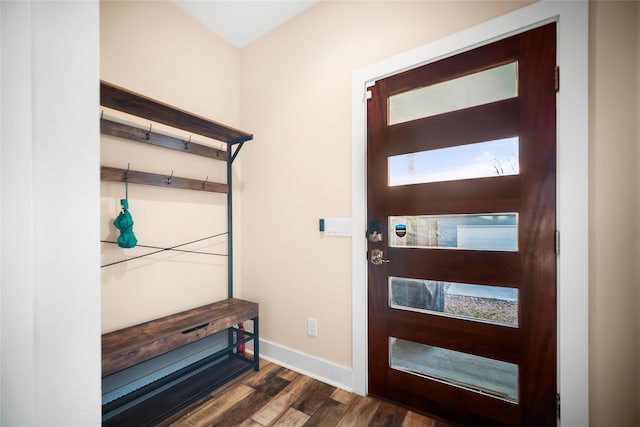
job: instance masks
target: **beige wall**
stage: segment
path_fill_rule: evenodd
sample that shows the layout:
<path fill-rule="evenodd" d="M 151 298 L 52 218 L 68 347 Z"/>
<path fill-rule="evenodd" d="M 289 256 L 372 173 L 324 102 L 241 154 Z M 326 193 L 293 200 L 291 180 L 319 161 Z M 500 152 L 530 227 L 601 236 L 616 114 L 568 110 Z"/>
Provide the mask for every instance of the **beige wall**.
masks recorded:
<path fill-rule="evenodd" d="M 351 367 L 351 239 L 324 237 L 318 230 L 318 218 L 351 216 L 351 76 L 352 71 L 466 28 L 525 5 L 525 3 L 493 2 L 321 2 L 242 50 L 243 123 L 256 134 L 256 142 L 244 154 L 243 222 L 244 238 L 242 247 L 244 296 L 261 303 L 262 335 L 266 340 L 345 366 Z M 306 320 L 309 316 L 318 320 L 318 337 L 306 336 Z"/>
<path fill-rule="evenodd" d="M 590 407 L 593 426 L 611 425 L 630 426 L 639 424 L 638 362 L 640 357 L 638 351 L 638 234 L 632 231 L 638 224 L 638 119 L 638 66 L 640 45 L 638 39 L 639 8 L 637 2 L 598 2 L 592 4 L 590 24 L 590 95 L 591 99 L 590 118 L 590 200 L 590 380 L 591 392 Z"/>
<path fill-rule="evenodd" d="M 232 126 L 239 126 L 240 102 L 238 97 L 240 88 L 239 67 L 240 52 L 234 47 L 168 1 L 134 1 L 102 0 L 100 4 L 101 64 L 101 79 L 117 84 L 190 111 Z"/>
<path fill-rule="evenodd" d="M 240 121 L 240 52 L 233 46 L 210 31 L 170 2 L 101 1 L 101 79 L 237 128 Z M 226 257 L 164 252 L 156 255 L 102 268 L 102 328 L 105 332 L 225 298 L 227 294 Z M 169 247 L 226 231 L 226 195 L 137 185 L 129 185 L 129 203 L 134 222 L 134 232 L 140 245 Z M 136 170 L 183 177 L 216 182 L 226 182 L 225 163 L 111 137 L 101 136 L 101 165 Z M 120 183 L 101 182 L 101 240 L 116 241 L 118 233 L 111 223 L 119 212 L 120 199 L 125 197 L 125 186 Z M 102 243 L 102 265 L 153 251 L 145 248 L 122 249 L 115 245 Z M 226 236 L 181 248 L 185 249 L 227 254 Z M 183 131 L 168 130 L 154 123 L 154 130 L 168 131 L 188 141 L 189 135 Z M 192 142 L 211 143 L 194 136 Z M 139 126 L 146 128 L 149 124 L 142 121 Z M 113 114 L 106 109 L 105 117 Z"/>
<path fill-rule="evenodd" d="M 520 2 L 344 2 L 322 1 L 261 39 L 238 51 L 208 32 L 169 3 L 159 2 L 101 2 L 102 78 L 253 132 L 256 138 L 243 149 L 238 187 L 242 194 L 242 208 L 237 211 L 242 224 L 241 269 L 242 296 L 260 303 L 263 339 L 342 366 L 351 367 L 351 265 L 350 238 L 324 238 L 317 230 L 318 218 L 351 216 L 351 71 L 357 69 L 526 5 Z M 590 23 L 590 156 L 590 410 L 592 426 L 639 425 L 639 309 L 637 237 L 640 229 L 637 206 L 640 192 L 636 167 L 638 158 L 638 85 L 639 9 L 637 3 L 592 3 Z M 306 317 L 318 318 L 318 338 L 305 336 Z M 129 298 L 131 285 L 123 275 L 115 280 L 123 298 Z M 120 189 L 114 189 L 106 202 L 106 211 L 114 211 Z M 116 297 L 106 309 L 103 284 L 103 310 L 119 311 Z M 152 316 L 157 308 L 146 308 L 152 303 L 140 301 L 145 315 Z M 162 299 L 162 310 L 172 310 L 174 304 Z M 157 197 L 158 209 L 164 209 L 166 199 Z M 133 212 L 138 224 L 144 217 L 143 213 Z M 200 205 L 199 201 L 188 200 L 184 206 Z M 165 290 L 170 299 L 176 294 L 170 288 Z M 181 37 L 169 36 L 178 29 Z"/>
<path fill-rule="evenodd" d="M 351 302 L 349 241 L 322 237 L 317 231 L 317 218 L 350 216 L 350 71 L 478 23 L 524 4 L 498 3 L 372 2 L 323 2 L 243 50 L 243 123 L 254 131 L 259 142 L 245 153 L 243 228 L 244 296 L 261 302 L 264 339 L 346 366 L 351 364 L 350 340 Z M 591 115 L 591 261 L 590 265 L 591 333 L 591 399 L 592 425 L 638 425 L 638 297 L 636 235 L 627 228 L 636 226 L 637 175 L 636 168 L 638 137 L 632 118 L 637 117 L 637 3 L 595 3 L 591 11 L 591 88 L 593 92 Z M 318 318 L 319 336 L 313 339 L 305 335 L 305 318 Z"/>

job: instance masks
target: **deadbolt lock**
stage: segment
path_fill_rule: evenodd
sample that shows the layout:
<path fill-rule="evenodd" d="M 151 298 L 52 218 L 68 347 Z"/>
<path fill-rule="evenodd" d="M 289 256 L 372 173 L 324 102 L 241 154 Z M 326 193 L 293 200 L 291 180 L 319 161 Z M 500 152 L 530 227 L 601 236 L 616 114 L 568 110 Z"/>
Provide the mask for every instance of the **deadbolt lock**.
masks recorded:
<path fill-rule="evenodd" d="M 366 233 L 367 237 L 370 242 L 380 242 L 383 240 L 382 227 L 382 223 L 378 220 L 374 220 L 369 222 Z"/>

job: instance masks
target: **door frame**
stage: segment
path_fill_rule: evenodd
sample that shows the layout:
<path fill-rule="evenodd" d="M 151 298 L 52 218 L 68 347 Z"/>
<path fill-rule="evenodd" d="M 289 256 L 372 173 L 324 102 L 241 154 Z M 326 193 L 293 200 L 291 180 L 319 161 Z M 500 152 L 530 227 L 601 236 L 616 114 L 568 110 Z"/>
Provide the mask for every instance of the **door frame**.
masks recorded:
<path fill-rule="evenodd" d="M 352 228 L 355 232 L 352 241 L 352 335 L 353 391 L 364 396 L 368 393 L 367 326 L 367 245 L 364 233 L 366 226 L 366 88 L 378 79 L 471 49 L 553 21 L 557 21 L 557 56 L 562 76 L 572 76 L 561 80 L 561 88 L 557 96 L 557 224 L 562 243 L 557 265 L 558 311 L 558 390 L 562 397 L 562 425 L 589 425 L 589 392 L 588 357 L 589 346 L 588 313 L 588 193 L 589 189 L 588 160 L 588 2 L 545 2 L 533 4 L 460 32 L 355 71 L 352 75 Z"/>

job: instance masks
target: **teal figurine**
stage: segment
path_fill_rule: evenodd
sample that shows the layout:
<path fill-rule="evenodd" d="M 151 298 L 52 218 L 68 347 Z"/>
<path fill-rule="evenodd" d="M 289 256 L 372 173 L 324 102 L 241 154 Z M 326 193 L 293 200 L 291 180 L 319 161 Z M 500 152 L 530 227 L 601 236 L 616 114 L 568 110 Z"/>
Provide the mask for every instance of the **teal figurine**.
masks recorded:
<path fill-rule="evenodd" d="M 134 248 L 137 244 L 137 240 L 133 232 L 133 225 L 134 223 L 131 215 L 128 211 L 128 199 L 121 199 L 121 205 L 122 209 L 119 215 L 114 221 L 114 225 L 120 232 L 117 242 L 120 247 L 125 248 Z"/>

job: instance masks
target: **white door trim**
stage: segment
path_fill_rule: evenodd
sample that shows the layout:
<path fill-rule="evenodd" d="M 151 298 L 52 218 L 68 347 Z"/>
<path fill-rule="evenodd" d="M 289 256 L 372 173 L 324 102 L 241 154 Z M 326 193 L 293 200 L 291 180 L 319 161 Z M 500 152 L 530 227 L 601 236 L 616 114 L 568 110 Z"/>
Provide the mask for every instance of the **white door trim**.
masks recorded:
<path fill-rule="evenodd" d="M 562 239 L 562 249 L 558 264 L 558 388 L 562 396 L 562 426 L 589 426 L 588 337 L 588 2 L 550 2 L 542 1 L 471 28 L 355 71 L 352 75 L 352 224 L 354 232 L 352 242 L 352 317 L 353 391 L 366 396 L 368 389 L 367 372 L 367 271 L 365 230 L 366 226 L 366 116 L 365 92 L 367 85 L 381 78 L 504 38 L 551 21 L 558 21 L 558 63 L 563 77 L 557 99 L 557 223 Z"/>

